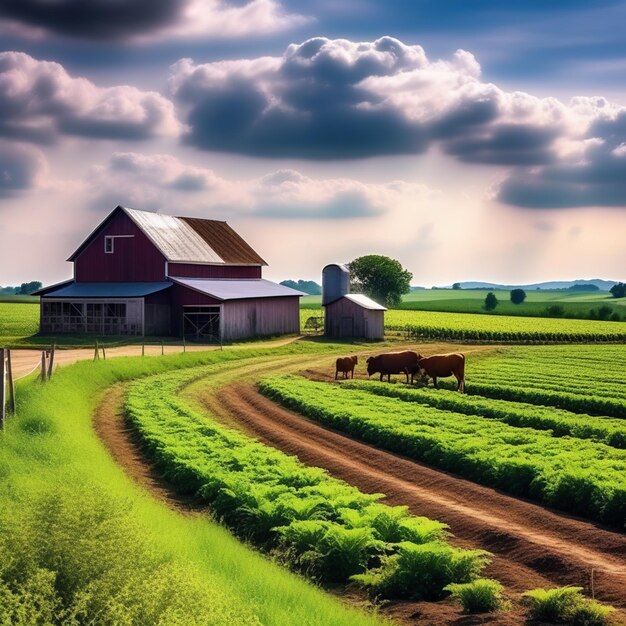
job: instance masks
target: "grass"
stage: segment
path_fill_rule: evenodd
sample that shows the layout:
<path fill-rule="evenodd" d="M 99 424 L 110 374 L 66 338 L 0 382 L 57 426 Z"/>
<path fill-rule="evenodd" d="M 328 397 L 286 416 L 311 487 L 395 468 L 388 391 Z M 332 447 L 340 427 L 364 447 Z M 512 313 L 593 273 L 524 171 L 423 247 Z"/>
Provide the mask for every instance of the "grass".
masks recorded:
<path fill-rule="evenodd" d="M 295 458 L 268 447 L 233 429 L 222 425 L 205 412 L 199 412 L 181 399 L 180 391 L 198 378 L 218 374 L 223 365 L 213 368 L 193 369 L 144 379 L 131 385 L 126 405 L 127 416 L 139 435 L 146 452 L 178 491 L 192 494 L 210 507 L 212 513 L 245 539 L 276 555 L 284 562 L 318 580 L 342 583 L 352 580 L 385 597 L 419 599 L 439 599 L 446 584 L 470 582 L 487 562 L 487 552 L 456 549 L 445 542 L 445 526 L 435 521 L 409 515 L 407 507 L 391 507 L 379 502 L 383 495 L 367 495 L 320 469 L 305 466 Z"/>
<path fill-rule="evenodd" d="M 265 379 L 259 384 L 262 392 L 286 406 L 325 424 L 365 441 L 518 496 L 529 497 L 548 505 L 623 529 L 626 520 L 626 452 L 595 441 L 570 437 L 556 437 L 549 431 L 518 427 L 476 415 L 464 414 L 409 402 L 335 384 L 313 382 L 299 377 L 290 376 Z"/>
<path fill-rule="evenodd" d="M 612 607 L 603 605 L 596 601 L 584 598 L 581 594 L 582 587 L 563 587 L 554 589 L 537 589 L 526 592 L 523 596 L 523 600 L 529 608 L 529 618 L 555 624 L 570 624 L 574 626 L 607 626 L 612 623 L 612 613 L 616 610 Z"/>
<path fill-rule="evenodd" d="M 349 608 L 235 540 L 226 530 L 204 517 L 183 517 L 145 494 L 111 459 L 91 427 L 91 414 L 105 390 L 115 382 L 237 358 L 260 357 L 270 351 L 243 350 L 140 358 L 121 358 L 62 367 L 45 386 L 31 379 L 18 383 L 18 416 L 9 419 L 5 433 L 0 434 L 0 624 L 44 623 L 153 624 L 308 624 L 361 625 L 378 623 L 379 619 Z M 299 351 L 333 349 L 308 345 L 271 351 L 275 353 L 295 354 Z"/>
<path fill-rule="evenodd" d="M 504 588 L 498 581 L 490 579 L 478 579 L 469 583 L 461 584 L 451 584 L 446 587 L 446 590 L 451 592 L 452 597 L 460 602 L 465 612 L 470 614 L 477 613 L 495 612 L 504 608 L 505 604 L 503 593 Z"/>

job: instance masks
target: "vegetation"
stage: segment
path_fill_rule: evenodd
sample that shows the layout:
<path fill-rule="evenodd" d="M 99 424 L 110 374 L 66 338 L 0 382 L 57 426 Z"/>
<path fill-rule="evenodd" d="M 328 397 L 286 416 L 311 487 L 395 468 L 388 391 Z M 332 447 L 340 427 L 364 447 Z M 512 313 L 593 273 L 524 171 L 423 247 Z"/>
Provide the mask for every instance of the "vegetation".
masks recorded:
<path fill-rule="evenodd" d="M 575 320 L 559 320 L 516 317 L 466 314 L 440 313 L 420 311 L 392 310 L 385 313 L 386 330 L 406 331 L 413 339 L 426 339 L 496 341 L 522 342 L 526 341 L 567 342 L 601 342 L 605 341 L 626 342 L 626 323 L 622 322 Z"/>
<path fill-rule="evenodd" d="M 280 284 L 306 293 L 310 295 L 321 295 L 322 291 L 320 285 L 314 281 L 298 280 L 299 281 L 289 280 L 283 280 Z"/>
<path fill-rule="evenodd" d="M 614 298 L 621 298 L 626 297 L 626 283 L 622 283 L 620 282 L 611 287 L 610 292 Z"/>
<path fill-rule="evenodd" d="M 498 299 L 493 292 L 490 292 L 486 295 L 484 303 L 484 307 L 486 311 L 493 311 L 497 307 L 498 303 Z"/>
<path fill-rule="evenodd" d="M 266 395 L 314 419 L 365 441 L 461 475 L 484 484 L 502 489 L 516 496 L 531 497 L 543 503 L 621 528 L 626 520 L 626 484 L 623 477 L 626 470 L 626 452 L 594 441 L 564 437 L 554 437 L 551 432 L 517 427 L 478 416 L 455 413 L 424 405 L 417 411 L 411 404 L 394 398 L 377 396 L 364 391 L 326 383 L 318 383 L 297 377 L 283 377 L 261 381 L 260 388 Z"/>
<path fill-rule="evenodd" d="M 103 392 L 118 381 L 219 362 L 224 369 L 232 360 L 272 354 L 296 354 L 307 346 L 269 350 L 198 353 L 152 358 L 121 358 L 62 367 L 45 386 L 32 379 L 18 383 L 18 416 L 10 418 L 0 438 L 0 625 L 29 626 L 33 624 L 172 625 L 208 625 L 300 624 L 365 625 L 381 621 L 349 608 L 246 547 L 207 517 L 181 516 L 148 496 L 114 463 L 92 428 L 91 415 Z M 327 349 L 314 345 L 315 352 Z"/>
<path fill-rule="evenodd" d="M 491 419 L 495 419 L 514 426 L 550 431 L 557 437 L 570 436 L 582 439 L 593 439 L 618 448 L 626 448 L 626 420 L 606 417 L 597 418 L 552 407 L 538 406 L 534 404 L 488 398 L 477 395 L 466 395 L 443 389 L 426 388 L 416 389 L 397 384 L 392 385 L 371 381 L 348 381 L 345 387 L 363 390 L 378 395 L 396 398 L 466 415 L 476 415 Z"/>
<path fill-rule="evenodd" d="M 479 613 L 494 612 L 503 609 L 505 605 L 503 594 L 504 587 L 498 581 L 490 579 L 477 579 L 469 583 L 461 584 L 454 583 L 447 586 L 446 590 L 451 592 L 451 595 L 460 602 L 463 608 L 466 613 Z"/>
<path fill-rule="evenodd" d="M 425 518 L 410 516 L 406 507 L 391 507 L 380 503 L 381 495 L 367 495 L 327 474 L 324 470 L 305 466 L 295 458 L 268 447 L 211 419 L 210 415 L 199 413 L 179 399 L 179 389 L 200 376 L 210 374 L 212 370 L 205 368 L 161 375 L 138 381 L 131 385 L 126 404 L 126 415 L 136 430 L 147 453 L 177 490 L 195 495 L 210 507 L 213 515 L 233 529 L 239 536 L 277 554 L 286 563 L 321 581 L 344 582 L 351 579 L 383 596 L 435 599 L 441 597 L 444 587 L 451 582 L 471 582 L 486 563 L 487 552 L 455 549 L 444 541 L 445 525 Z"/>
<path fill-rule="evenodd" d="M 41 289 L 43 285 L 40 281 L 32 281 L 27 283 L 23 283 L 19 286 L 12 286 L 0 287 L 0 296 L 4 296 L 21 295 L 21 296 L 30 295 L 35 292 Z"/>
<path fill-rule="evenodd" d="M 403 294 L 409 293 L 412 274 L 403 268 L 399 261 L 380 255 L 366 255 L 358 258 L 348 264 L 353 292 L 362 292 L 377 302 L 386 306 L 395 306 L 400 302 Z"/>
<path fill-rule="evenodd" d="M 517 288 L 510 291 L 510 299 L 513 304 L 518 305 L 523 303 L 527 296 L 525 290 Z"/>
<path fill-rule="evenodd" d="M 612 623 L 611 616 L 615 609 L 609 606 L 603 605 L 593 600 L 586 599 L 581 595 L 582 587 L 563 587 L 549 590 L 543 589 L 537 589 L 526 592 L 523 596 L 525 603 L 529 608 L 529 618 L 556 624 L 571 624 L 575 626 L 607 626 Z"/>

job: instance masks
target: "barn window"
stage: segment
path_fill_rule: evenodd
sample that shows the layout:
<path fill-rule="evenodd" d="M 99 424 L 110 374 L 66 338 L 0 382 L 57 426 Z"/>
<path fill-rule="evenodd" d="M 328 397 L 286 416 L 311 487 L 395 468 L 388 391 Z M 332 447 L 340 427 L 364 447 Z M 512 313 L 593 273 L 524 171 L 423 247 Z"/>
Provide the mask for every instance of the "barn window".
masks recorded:
<path fill-rule="evenodd" d="M 112 254 L 114 251 L 114 237 L 112 236 L 105 236 L 104 241 L 104 249 L 105 253 Z"/>

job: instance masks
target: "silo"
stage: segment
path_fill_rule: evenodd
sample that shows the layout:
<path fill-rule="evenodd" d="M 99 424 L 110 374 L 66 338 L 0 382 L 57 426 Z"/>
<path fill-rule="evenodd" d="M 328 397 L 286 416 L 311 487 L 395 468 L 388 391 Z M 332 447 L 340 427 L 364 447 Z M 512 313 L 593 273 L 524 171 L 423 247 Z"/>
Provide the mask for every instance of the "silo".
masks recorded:
<path fill-rule="evenodd" d="M 350 290 L 350 275 L 347 267 L 339 264 L 330 264 L 323 268 L 322 275 L 322 304 L 326 305 L 339 299 L 348 294 Z"/>

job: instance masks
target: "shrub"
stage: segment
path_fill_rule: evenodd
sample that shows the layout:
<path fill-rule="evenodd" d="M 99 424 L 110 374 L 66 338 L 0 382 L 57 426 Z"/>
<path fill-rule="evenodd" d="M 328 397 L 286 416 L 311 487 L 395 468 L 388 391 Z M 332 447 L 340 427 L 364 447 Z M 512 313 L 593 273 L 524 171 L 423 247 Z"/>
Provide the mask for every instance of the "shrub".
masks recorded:
<path fill-rule="evenodd" d="M 513 304 L 519 304 L 523 303 L 526 298 L 526 294 L 524 290 L 519 288 L 511 290 L 510 295 L 510 299 Z"/>
<path fill-rule="evenodd" d="M 472 581 L 488 562 L 488 553 L 480 550 L 460 550 L 442 542 L 434 542 L 418 545 L 408 542 L 399 543 L 397 552 L 385 558 L 380 568 L 361 575 L 352 576 L 352 580 L 375 595 L 380 595 L 391 598 L 403 598 L 413 600 L 434 600 L 442 597 L 442 589 L 453 582 L 463 583 Z"/>
<path fill-rule="evenodd" d="M 582 587 L 564 587 L 549 590 L 543 589 L 536 589 L 522 594 L 523 601 L 529 608 L 529 618 L 560 624 L 568 623 L 574 626 L 608 626 L 611 622 L 611 615 L 615 609 L 609 606 L 603 605 L 595 601 L 584 598 L 581 594 Z"/>
<path fill-rule="evenodd" d="M 615 298 L 619 298 L 626 297 L 626 283 L 621 283 L 621 282 L 616 284 L 611 287 L 610 292 Z"/>
<path fill-rule="evenodd" d="M 598 319 L 601 320 L 608 320 L 613 312 L 613 310 L 610 306 L 604 305 L 598 309 Z"/>
<path fill-rule="evenodd" d="M 546 314 L 550 317 L 563 317 L 565 313 L 564 307 L 560 305 L 552 305 L 546 308 Z"/>
<path fill-rule="evenodd" d="M 446 586 L 445 590 L 450 591 L 452 596 L 460 602 L 463 608 L 466 613 L 478 613 L 493 612 L 502 609 L 504 605 L 503 592 L 503 587 L 498 581 L 490 579 L 478 579 L 469 583 L 461 584 L 453 583 Z"/>
<path fill-rule="evenodd" d="M 491 311 L 495 309 L 498 304 L 497 298 L 493 292 L 490 292 L 486 295 L 484 303 L 484 307 L 486 311 Z"/>

